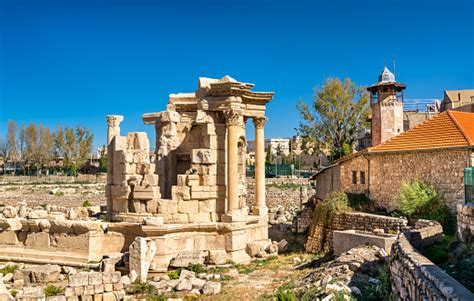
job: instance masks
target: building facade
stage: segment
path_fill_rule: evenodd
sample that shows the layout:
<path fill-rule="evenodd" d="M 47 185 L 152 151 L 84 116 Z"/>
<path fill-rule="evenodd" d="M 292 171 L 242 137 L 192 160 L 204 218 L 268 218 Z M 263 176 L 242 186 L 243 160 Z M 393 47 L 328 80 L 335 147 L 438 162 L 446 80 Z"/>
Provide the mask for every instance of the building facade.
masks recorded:
<path fill-rule="evenodd" d="M 473 166 L 474 154 L 474 114 L 470 113 L 451 111 L 446 111 L 414 128 L 379 145 L 350 155 L 340 159 L 336 164 L 314 176 L 318 187 L 329 187 L 333 189 L 352 193 L 361 193 L 366 195 L 375 202 L 378 207 L 391 211 L 398 208 L 397 198 L 403 184 L 418 179 L 422 180 L 434 186 L 450 208 L 454 209 L 457 201 L 464 199 L 464 168 Z M 325 197 L 330 191 L 326 188 L 321 196 Z M 340 182 L 340 187 L 329 185 Z"/>

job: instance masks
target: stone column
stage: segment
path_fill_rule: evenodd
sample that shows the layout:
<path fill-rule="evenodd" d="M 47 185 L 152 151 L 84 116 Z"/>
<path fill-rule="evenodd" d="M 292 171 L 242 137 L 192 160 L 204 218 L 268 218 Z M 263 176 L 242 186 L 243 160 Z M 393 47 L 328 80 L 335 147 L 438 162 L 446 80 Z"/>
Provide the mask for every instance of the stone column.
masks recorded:
<path fill-rule="evenodd" d="M 242 110 L 232 109 L 224 111 L 227 123 L 227 210 L 226 214 L 222 216 L 222 222 L 230 222 L 243 221 L 245 218 L 239 209 L 239 193 L 238 154 L 238 135 L 243 122 Z"/>
<path fill-rule="evenodd" d="M 108 144 L 110 144 L 111 140 L 116 136 L 120 136 L 120 129 L 119 125 L 123 120 L 123 116 L 119 115 L 107 115 L 107 119 L 108 129 L 107 134 Z"/>
<path fill-rule="evenodd" d="M 113 154 L 115 150 L 113 144 L 111 143 L 114 137 L 120 136 L 120 129 L 119 125 L 123 120 L 123 116 L 119 115 L 107 115 L 107 123 L 108 127 L 107 132 L 107 182 L 106 193 L 107 211 L 111 213 L 113 208 L 112 205 L 112 199 L 110 190 L 110 186 L 113 185 L 113 171 L 114 163 Z"/>
<path fill-rule="evenodd" d="M 268 209 L 266 205 L 265 194 L 265 157 L 264 134 L 264 126 L 267 121 L 267 117 L 254 117 L 253 119 L 255 130 L 255 204 L 253 209 L 253 213 L 257 215 L 268 215 Z"/>

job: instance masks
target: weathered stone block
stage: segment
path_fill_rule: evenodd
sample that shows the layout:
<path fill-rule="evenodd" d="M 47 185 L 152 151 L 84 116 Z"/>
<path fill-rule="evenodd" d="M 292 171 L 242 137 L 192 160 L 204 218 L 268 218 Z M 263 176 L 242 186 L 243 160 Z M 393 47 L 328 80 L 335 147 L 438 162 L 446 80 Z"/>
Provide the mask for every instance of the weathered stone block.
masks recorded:
<path fill-rule="evenodd" d="M 216 212 L 216 199 L 208 199 L 206 200 L 200 200 L 198 204 L 199 204 L 199 212 L 202 213 L 208 212 L 208 213 L 212 212 Z"/>
<path fill-rule="evenodd" d="M 247 238 L 245 234 L 245 231 L 235 231 L 226 235 L 226 250 L 229 251 L 235 251 L 245 249 L 247 244 Z"/>
<path fill-rule="evenodd" d="M 172 186 L 172 199 L 180 201 L 181 200 L 190 200 L 191 198 L 190 191 L 190 187 L 186 186 Z"/>
<path fill-rule="evenodd" d="M 188 175 L 187 180 L 187 185 L 190 186 L 199 186 L 199 175 Z"/>
<path fill-rule="evenodd" d="M 49 233 L 42 232 L 38 232 L 36 233 L 32 233 L 28 234 L 26 239 L 25 244 L 27 248 L 38 249 L 42 249 L 47 250 L 50 246 L 50 240 Z"/>
<path fill-rule="evenodd" d="M 89 276 L 87 272 L 81 272 L 74 275 L 70 275 L 69 278 L 69 286 L 74 287 L 80 287 L 88 285 L 89 281 Z M 76 294 L 78 295 L 82 295 L 80 294 L 78 294 L 76 290 Z"/>
<path fill-rule="evenodd" d="M 207 213 L 192 213 L 188 214 L 190 223 L 206 223 L 211 221 L 211 218 L 210 213 L 206 212 Z"/>
<path fill-rule="evenodd" d="M 0 245 L 15 245 L 19 243 L 18 237 L 15 231 L 3 231 L 5 232 L 0 232 Z"/>
<path fill-rule="evenodd" d="M 193 149 L 192 154 L 192 163 L 199 164 L 212 164 L 217 162 L 217 153 L 215 150 L 205 149 Z"/>
<path fill-rule="evenodd" d="M 210 198 L 210 186 L 192 186 L 191 189 L 191 199 L 195 200 L 208 199 Z"/>
<path fill-rule="evenodd" d="M 182 213 L 174 213 L 176 214 L 172 214 L 172 223 L 177 224 L 184 224 L 189 223 L 189 219 L 188 214 Z"/>
<path fill-rule="evenodd" d="M 181 213 L 197 213 L 199 212 L 199 208 L 198 203 L 200 201 L 194 200 L 191 200 L 187 201 L 178 201 L 178 212 Z"/>
<path fill-rule="evenodd" d="M 98 273 L 92 272 L 88 274 L 88 284 L 91 285 L 95 285 L 102 284 L 103 280 L 102 277 L 102 273 Z"/>

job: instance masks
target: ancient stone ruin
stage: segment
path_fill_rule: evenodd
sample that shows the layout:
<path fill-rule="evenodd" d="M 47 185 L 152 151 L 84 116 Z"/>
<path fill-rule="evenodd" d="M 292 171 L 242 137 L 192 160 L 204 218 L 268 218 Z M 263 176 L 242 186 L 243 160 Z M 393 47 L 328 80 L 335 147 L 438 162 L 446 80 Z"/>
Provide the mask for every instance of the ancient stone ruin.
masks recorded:
<path fill-rule="evenodd" d="M 172 94 L 165 112 L 143 114 L 143 122 L 156 126 L 156 146 L 154 154 L 150 152 L 149 140 L 145 132 L 133 132 L 121 137 L 119 127 L 124 117 L 115 115 L 107 116 L 108 130 L 108 168 L 106 192 L 107 203 L 105 213 L 91 208 L 71 209 L 52 206 L 31 208 L 24 205 L 2 207 L 0 222 L 0 261 L 22 262 L 28 264 L 54 264 L 63 266 L 88 267 L 113 266 L 120 261 L 124 270 L 133 281 L 146 281 L 149 274 L 167 271 L 169 267 L 187 267 L 189 263 L 211 263 L 216 264 L 248 262 L 256 254 L 275 252 L 275 247 L 268 238 L 268 212 L 265 201 L 264 132 L 266 104 L 272 99 L 273 93 L 251 91 L 253 84 L 242 83 L 226 76 L 221 79 L 200 78 L 196 93 Z M 250 118 L 254 122 L 256 147 L 255 201 L 251 209 L 246 204 L 245 162 L 246 152 L 246 123 Z M 104 268 L 105 272 L 114 272 L 115 268 Z"/>
<path fill-rule="evenodd" d="M 143 114 L 144 124 L 154 125 L 156 132 L 155 154 L 151 154 L 147 133 L 133 132 L 121 137 L 119 126 L 124 117 L 114 115 L 108 116 L 108 144 L 107 211 L 112 221 L 125 222 L 113 224 L 114 231 L 122 233 L 128 241 L 135 241 L 140 249 L 148 247 L 152 242 L 154 256 L 147 256 L 148 265 L 151 271 L 162 271 L 167 269 L 171 261 L 181 256 L 204 256 L 214 263 L 245 262 L 250 259 L 245 250 L 248 243 L 268 244 L 267 209 L 265 202 L 264 139 L 265 112 L 266 104 L 273 98 L 273 93 L 251 91 L 253 84 L 241 83 L 225 75 L 221 80 L 200 77 L 197 92 L 191 93 L 170 94 L 167 111 Z M 254 122 L 256 143 L 255 206 L 250 209 L 246 204 L 245 162 L 246 154 L 246 123 L 249 118 Z M 137 254 L 145 254 L 145 250 L 137 250 Z"/>

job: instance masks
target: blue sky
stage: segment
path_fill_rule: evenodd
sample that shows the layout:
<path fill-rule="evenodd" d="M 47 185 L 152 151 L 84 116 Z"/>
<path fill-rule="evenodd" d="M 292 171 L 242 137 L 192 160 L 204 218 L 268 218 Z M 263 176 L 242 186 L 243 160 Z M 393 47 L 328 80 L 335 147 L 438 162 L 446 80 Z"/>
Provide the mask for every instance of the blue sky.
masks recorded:
<path fill-rule="evenodd" d="M 295 106 L 299 98 L 309 102 L 314 90 L 327 76 L 349 77 L 360 85 L 369 85 L 375 82 L 385 63 L 391 68 L 395 54 L 397 80 L 407 84 L 406 98 L 442 98 L 443 90 L 474 88 L 474 1 L 269 1 L 145 1 L 141 0 L 99 1 L 0 0 L 0 136 L 5 136 L 7 119 L 13 119 L 20 123 L 37 122 L 53 128 L 60 124 L 64 126 L 85 126 L 94 130 L 96 146 L 106 142 L 106 114 L 123 114 L 122 134 L 129 131 L 147 131 L 151 136 L 154 129 L 141 123 L 141 113 L 163 111 L 170 93 L 195 91 L 199 76 L 219 78 L 227 74 L 242 81 L 255 83 L 255 91 L 275 91 L 274 101 L 268 105 L 269 122 L 266 128 L 266 136 L 292 136 L 298 124 L 299 116 Z M 254 136 L 249 126 L 249 139 Z"/>

